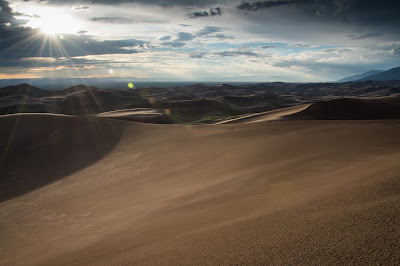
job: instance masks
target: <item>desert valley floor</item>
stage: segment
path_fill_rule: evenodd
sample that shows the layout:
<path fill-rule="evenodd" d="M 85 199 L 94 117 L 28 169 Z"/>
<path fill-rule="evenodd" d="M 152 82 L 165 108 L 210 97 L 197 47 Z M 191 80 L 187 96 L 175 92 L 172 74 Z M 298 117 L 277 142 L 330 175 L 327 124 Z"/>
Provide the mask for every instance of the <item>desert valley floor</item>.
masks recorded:
<path fill-rule="evenodd" d="M 394 265 L 400 263 L 400 120 L 285 120 L 277 121 L 265 119 L 248 123 L 209 125 L 178 125 L 148 124 L 103 118 L 45 114 L 17 114 L 0 116 L 1 175 L 0 232 L 0 265 L 36 265 L 186 265 L 223 264 L 292 265 L 335 264 Z"/>

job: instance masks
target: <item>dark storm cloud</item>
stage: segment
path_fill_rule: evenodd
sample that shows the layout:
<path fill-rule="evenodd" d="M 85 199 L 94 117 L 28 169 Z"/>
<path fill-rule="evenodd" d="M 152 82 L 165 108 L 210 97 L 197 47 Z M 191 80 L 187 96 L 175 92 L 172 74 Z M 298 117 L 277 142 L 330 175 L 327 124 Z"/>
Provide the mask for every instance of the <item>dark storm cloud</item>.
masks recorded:
<path fill-rule="evenodd" d="M 140 50 L 150 45 L 148 42 L 133 39 L 108 41 L 97 41 L 86 35 L 63 34 L 63 38 L 53 37 L 47 37 L 37 29 L 32 29 L 24 27 L 10 26 L 0 25 L 0 60 L 13 59 L 18 59 L 28 57 L 53 57 L 55 58 L 91 55 L 112 54 L 131 54 L 140 52 Z"/>
<path fill-rule="evenodd" d="M 140 48 L 144 48 L 149 45 L 149 43 L 144 41 L 133 39 L 126 39 L 124 40 L 120 40 L 106 41 L 98 42 L 96 43 L 101 43 L 105 45 L 105 46 L 121 48 L 127 48 L 131 47 Z"/>
<path fill-rule="evenodd" d="M 249 11 L 255 11 L 263 9 L 268 9 L 278 7 L 293 7 L 297 10 L 320 17 L 335 17 L 345 22 L 361 22 L 373 24 L 374 23 L 380 24 L 400 22 L 400 16 L 398 15 L 400 11 L 400 1 L 396 0 L 379 1 L 375 0 L 279 0 L 275 1 L 271 0 L 269 1 L 241 2 L 241 4 L 235 7 L 240 10 Z"/>
<path fill-rule="evenodd" d="M 95 17 L 93 18 L 88 19 L 95 22 L 111 23 L 120 24 L 131 24 L 133 23 L 133 19 L 132 18 L 114 17 Z"/>
<path fill-rule="evenodd" d="M 24 16 L 24 14 L 17 12 L 14 11 L 9 5 L 7 1 L 1 0 L 0 1 L 0 25 L 11 25 L 13 26 L 26 24 L 29 21 L 22 19 L 16 19 L 15 16 Z"/>
<path fill-rule="evenodd" d="M 236 7 L 237 9 L 249 11 L 256 11 L 260 9 L 272 8 L 273 7 L 285 5 L 293 4 L 295 1 L 256 1 L 258 2 L 241 2 L 241 4 Z M 296 1 L 296 2 L 300 2 L 298 1 Z"/>
<path fill-rule="evenodd" d="M 365 33 L 367 34 L 357 35 L 349 35 L 347 36 L 354 40 L 361 40 L 369 38 L 374 38 L 384 36 L 384 33 Z"/>
<path fill-rule="evenodd" d="M 223 12 L 221 8 L 222 7 L 215 7 L 217 8 L 213 8 L 208 11 L 200 11 L 194 12 L 190 14 L 189 13 L 189 18 L 193 19 L 201 17 L 209 17 L 220 16 L 224 13 Z"/>
<path fill-rule="evenodd" d="M 213 5 L 220 3 L 227 2 L 226 0 L 168 0 L 77 0 L 73 1 L 67 0 L 39 0 L 39 2 L 44 2 L 52 4 L 57 4 L 62 5 L 74 3 L 75 4 L 96 4 L 111 5 L 129 3 L 134 3 L 154 5 L 159 5 L 164 7 L 179 6 L 190 6 L 201 7 Z M 38 1 L 36 0 L 24 0 L 27 1 Z"/>
<path fill-rule="evenodd" d="M 207 11 L 203 11 L 199 12 L 198 11 L 190 14 L 189 13 L 189 18 L 193 18 L 192 19 L 200 17 L 208 17 L 209 15 Z"/>

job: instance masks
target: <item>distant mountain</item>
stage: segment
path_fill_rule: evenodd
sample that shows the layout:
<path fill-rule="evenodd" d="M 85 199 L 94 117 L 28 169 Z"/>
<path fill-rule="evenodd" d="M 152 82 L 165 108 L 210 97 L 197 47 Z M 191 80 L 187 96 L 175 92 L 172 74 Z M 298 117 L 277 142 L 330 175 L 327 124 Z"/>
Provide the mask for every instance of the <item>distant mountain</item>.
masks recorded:
<path fill-rule="evenodd" d="M 357 80 L 358 81 L 365 81 L 374 80 L 381 81 L 396 80 L 400 80 L 400 67 L 398 67 L 376 74 L 370 75 L 361 79 Z"/>
<path fill-rule="evenodd" d="M 343 82 L 357 81 L 366 77 L 384 72 L 383 70 L 372 70 L 367 72 L 366 72 L 362 74 L 353 75 L 342 79 L 337 81 L 338 82 L 342 83 Z"/>
<path fill-rule="evenodd" d="M 41 97 L 53 95 L 51 91 L 45 90 L 32 86 L 28 84 L 24 83 L 25 84 L 20 84 L 15 86 L 11 86 L 5 87 L 0 89 L 0 97 L 14 96 L 23 97 Z"/>

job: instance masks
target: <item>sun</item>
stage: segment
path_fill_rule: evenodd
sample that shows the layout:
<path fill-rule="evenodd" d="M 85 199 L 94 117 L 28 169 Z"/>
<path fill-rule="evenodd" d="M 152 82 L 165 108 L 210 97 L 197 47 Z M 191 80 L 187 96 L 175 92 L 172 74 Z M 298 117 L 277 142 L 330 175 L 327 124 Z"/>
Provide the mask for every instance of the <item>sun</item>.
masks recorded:
<path fill-rule="evenodd" d="M 38 28 L 44 33 L 48 35 L 53 35 L 63 33 L 76 33 L 78 24 L 76 18 L 75 18 L 60 8 L 44 7 L 37 11 L 38 15 L 36 19 L 32 21 L 31 26 Z"/>

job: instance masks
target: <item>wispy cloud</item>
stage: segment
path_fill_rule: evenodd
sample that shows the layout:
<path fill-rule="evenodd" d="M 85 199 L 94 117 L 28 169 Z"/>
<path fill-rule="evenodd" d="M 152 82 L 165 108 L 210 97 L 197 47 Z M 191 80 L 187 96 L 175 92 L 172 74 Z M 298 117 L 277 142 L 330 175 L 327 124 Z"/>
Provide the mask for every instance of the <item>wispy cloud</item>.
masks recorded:
<path fill-rule="evenodd" d="M 89 19 L 89 20 L 96 22 L 110 23 L 121 24 L 131 24 L 133 23 L 133 19 L 132 18 L 114 17 L 94 17 Z"/>
<path fill-rule="evenodd" d="M 348 37 L 354 40 L 361 40 L 369 38 L 374 38 L 384 36 L 384 33 L 381 33 L 378 32 L 374 33 L 368 33 L 360 35 L 348 35 Z"/>

